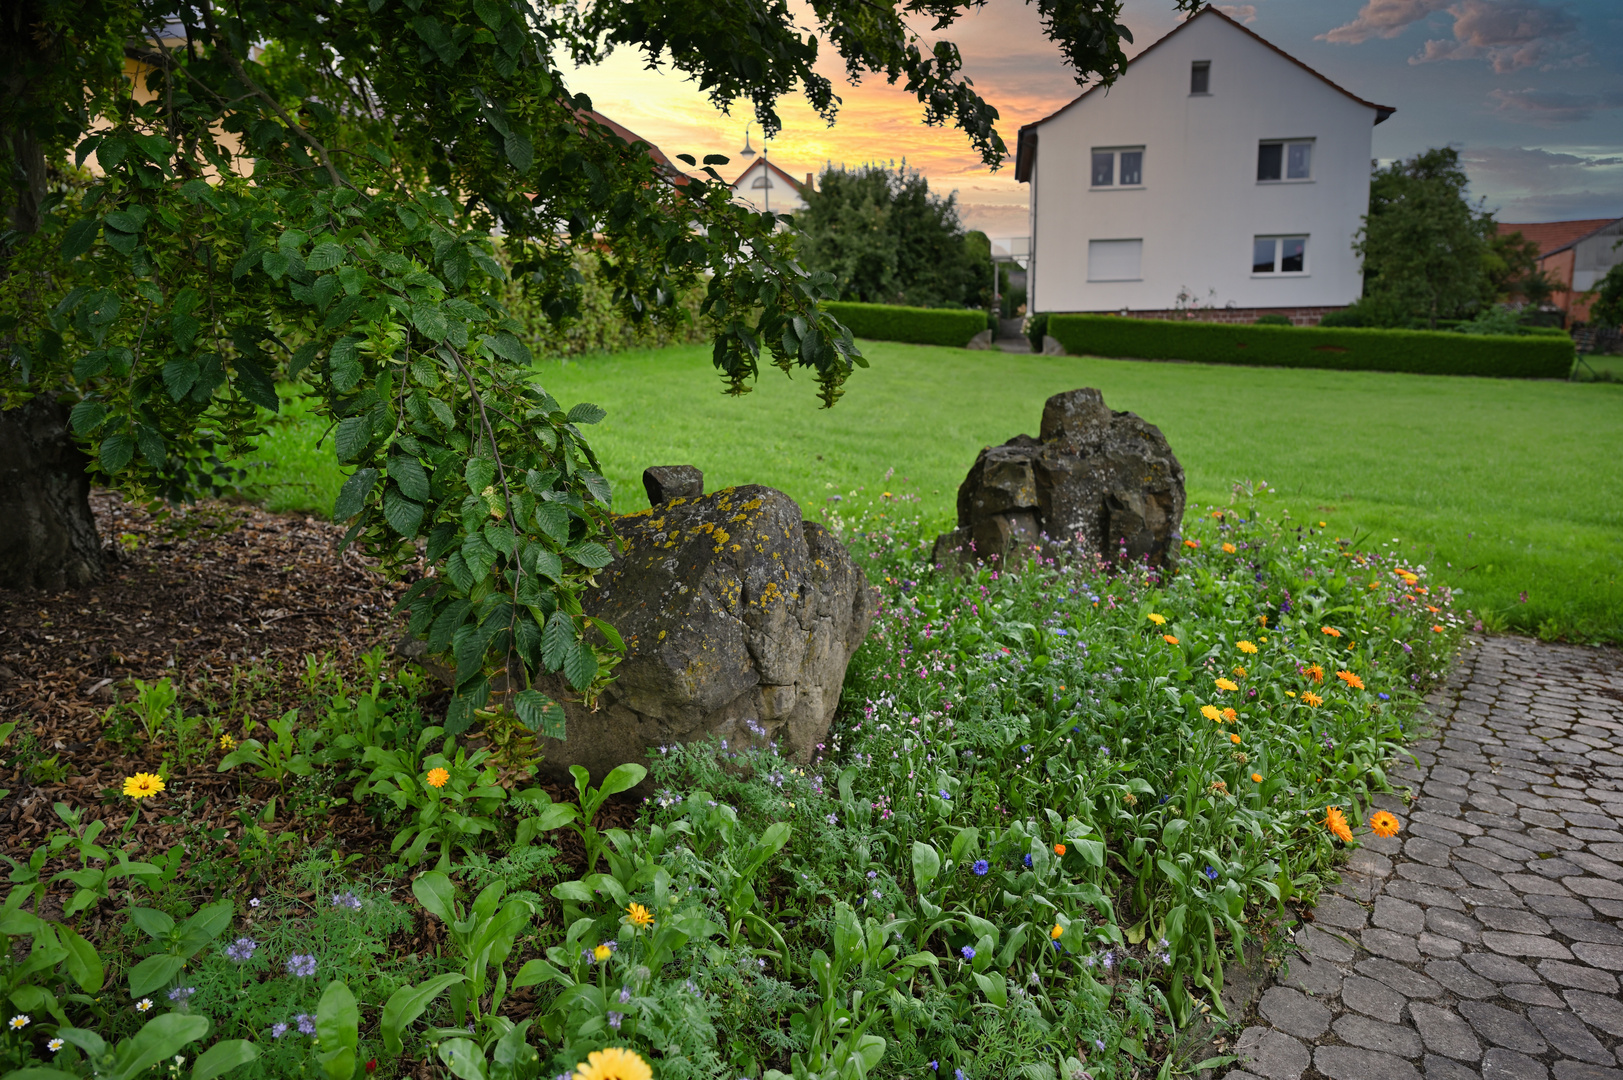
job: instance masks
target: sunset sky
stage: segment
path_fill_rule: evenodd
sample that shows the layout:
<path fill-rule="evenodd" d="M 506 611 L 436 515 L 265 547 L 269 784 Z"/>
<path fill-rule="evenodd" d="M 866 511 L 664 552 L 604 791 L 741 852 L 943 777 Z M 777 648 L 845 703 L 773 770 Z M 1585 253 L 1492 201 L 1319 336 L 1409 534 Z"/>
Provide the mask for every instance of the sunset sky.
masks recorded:
<path fill-rule="evenodd" d="M 1397 114 L 1374 130 L 1374 154 L 1385 160 L 1443 144 L 1461 148 L 1473 187 L 1506 222 L 1623 215 L 1623 2 L 1604 0 L 1260 0 L 1219 7 L 1256 32 L 1358 96 L 1397 108 Z M 1026 189 L 1013 179 L 1012 159 L 996 173 L 985 168 L 956 128 L 926 128 L 915 99 L 877 78 L 851 88 L 828 49 L 819 68 L 834 79 L 844 104 L 830 129 L 797 97 L 779 103 L 785 129 L 769 145 L 771 160 L 796 177 L 833 165 L 904 159 L 924 172 L 936 192 L 957 191 L 964 222 L 997 238 L 1026 234 Z M 588 92 L 597 108 L 668 153 L 727 153 L 734 161 L 718 170 L 730 180 L 745 164 L 736 156 L 753 113 L 745 102 L 723 115 L 685 78 L 647 67 L 642 56 L 621 50 L 600 67 L 573 72 L 571 88 Z M 1000 111 L 999 131 L 1012 150 L 1018 126 L 1045 116 L 1080 93 L 1057 49 L 1043 37 L 1035 9 L 1018 0 L 993 0 L 942 35 L 958 44 L 975 87 Z M 1127 0 L 1123 16 L 1135 39 L 1130 57 L 1177 26 L 1170 0 Z M 750 141 L 762 149 L 758 127 Z"/>

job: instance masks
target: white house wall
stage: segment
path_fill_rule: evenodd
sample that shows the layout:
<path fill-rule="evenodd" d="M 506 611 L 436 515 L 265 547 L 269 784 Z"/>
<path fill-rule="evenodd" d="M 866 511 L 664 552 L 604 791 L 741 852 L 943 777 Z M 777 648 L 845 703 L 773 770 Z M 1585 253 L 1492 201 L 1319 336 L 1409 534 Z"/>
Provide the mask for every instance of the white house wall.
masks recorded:
<path fill-rule="evenodd" d="M 1030 182 L 1035 266 L 1032 311 L 1157 310 L 1171 308 L 1181 289 L 1220 307 L 1311 307 L 1348 305 L 1362 294 L 1361 268 L 1351 246 L 1367 207 L 1374 112 L 1217 17 L 1199 17 L 1137 60 L 1110 91 L 1097 90 L 1042 124 Z M 1313 138 L 1312 180 L 1261 184 L 1256 179 L 1258 144 L 1264 140 Z M 1307 235 L 1307 272 L 1302 276 L 1262 277 L 1251 274 L 1252 238 L 1264 235 Z M 1141 279 L 1137 281 L 1088 282 L 1089 240 L 1142 239 Z M 1090 190 L 1092 149 L 1144 146 L 1142 188 Z M 1210 95 L 1190 95 L 1191 64 L 1210 60 Z"/>
<path fill-rule="evenodd" d="M 758 160 L 733 184 L 734 198 L 749 204 L 759 211 L 769 210 L 774 213 L 795 213 L 806 208 L 806 204 L 797 187 L 778 173 L 768 168 L 763 160 Z M 754 187 L 755 182 L 764 176 L 771 186 L 763 189 Z"/>

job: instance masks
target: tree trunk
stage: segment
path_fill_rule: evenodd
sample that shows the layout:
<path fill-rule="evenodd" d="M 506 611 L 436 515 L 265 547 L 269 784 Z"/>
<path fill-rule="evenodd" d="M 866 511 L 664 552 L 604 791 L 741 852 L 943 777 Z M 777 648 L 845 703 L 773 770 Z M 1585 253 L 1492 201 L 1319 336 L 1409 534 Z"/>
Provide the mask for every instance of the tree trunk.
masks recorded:
<path fill-rule="evenodd" d="M 51 398 L 42 396 L 19 408 L 0 412 L 0 587 L 13 589 L 36 588 L 56 591 L 85 586 L 101 576 L 102 560 L 98 533 L 88 500 L 90 486 L 85 455 L 73 441 L 67 425 L 68 410 Z"/>

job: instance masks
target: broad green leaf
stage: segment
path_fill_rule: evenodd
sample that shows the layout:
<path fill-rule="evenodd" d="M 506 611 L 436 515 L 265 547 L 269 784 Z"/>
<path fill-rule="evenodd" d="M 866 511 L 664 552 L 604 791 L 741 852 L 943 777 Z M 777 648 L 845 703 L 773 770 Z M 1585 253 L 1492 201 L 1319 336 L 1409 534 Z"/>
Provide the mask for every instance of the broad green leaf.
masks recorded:
<path fill-rule="evenodd" d="M 566 648 L 561 667 L 572 688 L 576 690 L 585 690 L 597 675 L 598 667 L 597 661 L 590 648 L 577 639 L 573 639 Z"/>
<path fill-rule="evenodd" d="M 101 469 L 106 473 L 113 474 L 118 472 L 128 465 L 135 452 L 136 444 L 134 439 L 128 432 L 120 432 L 103 439 L 98 449 L 98 458 Z"/>
<path fill-rule="evenodd" d="M 408 498 L 420 502 L 426 502 L 430 497 L 430 486 L 427 473 L 415 457 L 399 455 L 389 459 L 389 474 Z"/>
<path fill-rule="evenodd" d="M 56 931 L 67 953 L 65 964 L 68 974 L 85 993 L 93 994 L 102 988 L 105 975 L 103 964 L 96 949 L 69 926 L 64 924 L 57 927 Z"/>
<path fill-rule="evenodd" d="M 647 776 L 647 769 L 638 763 L 625 763 L 614 768 L 604 779 L 598 790 L 598 802 L 611 796 L 628 790 L 640 783 Z"/>
<path fill-rule="evenodd" d="M 150 1021 L 136 1034 L 120 1043 L 115 1053 L 114 1066 L 111 1075 L 116 1080 L 133 1080 L 158 1062 L 173 1057 L 188 1044 L 203 1037 L 210 1029 L 209 1019 L 193 1014 L 169 1013 Z"/>
<path fill-rule="evenodd" d="M 366 499 L 379 476 L 379 471 L 374 468 L 362 468 L 356 470 L 345 482 L 335 502 L 332 516 L 334 521 L 339 522 L 347 521 L 361 511 L 365 504 Z"/>
<path fill-rule="evenodd" d="M 607 414 L 605 410 L 592 403 L 583 402 L 575 405 L 569 412 L 567 417 L 569 422 L 577 424 L 596 424 L 605 418 Z"/>
<path fill-rule="evenodd" d="M 454 906 L 455 889 L 449 878 L 438 871 L 430 871 L 418 877 L 412 884 L 413 894 L 424 908 L 448 925 L 456 921 Z"/>
<path fill-rule="evenodd" d="M 520 720 L 537 733 L 547 737 L 564 739 L 565 717 L 563 709 L 549 697 L 534 689 L 527 689 L 517 694 L 514 699 L 515 710 Z"/>
<path fill-rule="evenodd" d="M 380 1025 L 385 1047 L 391 1055 L 399 1055 L 403 1048 L 402 1034 L 426 1009 L 430 1003 L 448 987 L 465 979 L 462 973 L 447 973 L 428 980 L 416 986 L 402 986 L 390 997 L 382 1012 Z"/>
<path fill-rule="evenodd" d="M 369 417 L 363 415 L 347 417 L 341 420 L 337 426 L 335 438 L 335 448 L 339 462 L 348 463 L 357 460 L 362 455 L 372 438 L 372 427 Z"/>
<path fill-rule="evenodd" d="M 70 422 L 75 434 L 86 435 L 93 434 L 104 421 L 108 411 L 104 403 L 93 400 L 84 400 L 75 405 L 70 414 Z"/>
<path fill-rule="evenodd" d="M 383 500 L 383 509 L 385 518 L 393 529 L 403 537 L 411 538 L 416 536 L 424 513 L 423 507 L 394 489 L 390 489 L 385 492 Z"/>
<path fill-rule="evenodd" d="M 606 547 L 594 541 L 588 541 L 567 547 L 563 553 L 581 565 L 591 569 L 599 569 L 613 561 L 613 556 Z"/>
<path fill-rule="evenodd" d="M 486 1062 L 483 1052 L 478 1045 L 466 1039 L 458 1038 L 441 1043 L 438 1048 L 438 1056 L 454 1076 L 464 1080 L 487 1080 Z"/>
<path fill-rule="evenodd" d="M 912 847 L 912 865 L 916 887 L 921 893 L 926 890 L 940 872 L 940 855 L 932 845 L 914 840 Z"/>
<path fill-rule="evenodd" d="M 328 983 L 318 1004 L 316 1019 L 317 1035 L 324 1050 L 330 1052 L 341 1047 L 354 1050 L 358 1042 L 359 1013 L 354 996 L 343 981 L 335 979 Z M 341 1076 L 329 1069 L 330 1080 L 350 1080 L 348 1073 Z"/>
<path fill-rule="evenodd" d="M 332 240 L 325 240 L 317 244 L 306 261 L 306 267 L 313 271 L 326 271 L 342 264 L 348 254 L 344 246 Z"/>
<path fill-rule="evenodd" d="M 533 164 L 534 156 L 533 143 L 527 135 L 518 131 L 513 131 L 505 137 L 505 153 L 515 169 L 522 173 L 528 173 Z"/>
<path fill-rule="evenodd" d="M 146 958 L 129 971 L 129 984 L 131 996 L 137 999 L 146 996 L 165 986 L 185 968 L 186 958 L 167 954 L 161 954 Z"/>
<path fill-rule="evenodd" d="M 477 457 L 469 460 L 464 469 L 465 481 L 471 493 L 478 495 L 493 484 L 495 477 L 495 463 L 487 458 Z"/>
<path fill-rule="evenodd" d="M 173 931 L 176 925 L 172 917 L 165 913 L 151 908 L 137 907 L 128 910 L 129 920 L 150 937 L 155 938 L 163 937 Z"/>
<path fill-rule="evenodd" d="M 260 1051 L 254 1043 L 247 1040 L 236 1039 L 220 1041 L 197 1058 L 191 1074 L 192 1080 L 212 1080 L 258 1058 Z"/>

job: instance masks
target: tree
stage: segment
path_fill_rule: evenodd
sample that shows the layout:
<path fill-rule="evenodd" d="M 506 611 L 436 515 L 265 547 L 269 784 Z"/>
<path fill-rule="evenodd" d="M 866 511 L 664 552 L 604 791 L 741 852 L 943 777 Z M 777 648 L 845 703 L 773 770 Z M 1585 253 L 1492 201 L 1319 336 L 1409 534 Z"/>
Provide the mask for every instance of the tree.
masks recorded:
<path fill-rule="evenodd" d="M 1471 205 L 1465 197 L 1467 179 L 1455 149 L 1440 147 L 1376 170 L 1372 177 L 1369 209 L 1353 247 L 1363 259 L 1366 300 L 1359 306 L 1380 313 L 1383 321 L 1404 322 L 1417 317 L 1434 329 L 1439 318 L 1468 315 L 1484 302 L 1484 291 L 1491 287 L 1484 266 L 1494 228 L 1492 216 Z"/>
<path fill-rule="evenodd" d="M 8 164 L 0 192 L 11 227 L 0 244 L 0 343 L 7 361 L 0 418 L 0 528 L 29 513 L 53 515 L 50 525 L 3 536 L 29 545 L 1 565 L 7 585 L 77 581 L 95 572 L 84 470 L 133 492 L 182 500 L 210 490 L 278 408 L 277 383 L 297 380 L 326 411 L 337 456 L 353 470 L 333 510 L 351 540 L 397 571 L 425 555 L 433 570 L 406 594 L 412 631 L 455 660 L 454 725 L 488 702 L 493 675 L 555 671 L 588 696 L 609 677 L 622 646 L 612 628 L 583 616 L 579 596 L 610 556 L 609 489 L 582 429 L 604 415 L 591 404 L 566 409 L 531 379 L 530 358 L 499 298 L 511 275 L 555 321 L 567 320 L 578 304 L 577 248 L 598 248 L 626 318 L 669 318 L 681 290 L 702 283 L 715 363 L 732 394 L 747 393 L 762 363 L 811 370 L 826 407 L 862 360 L 845 329 L 819 308 L 833 278 L 800 270 L 775 218 L 733 205 L 710 157 L 684 177 L 614 134 L 566 84 L 551 57 L 598 62 L 614 47 L 631 47 L 696 79 L 720 106 L 745 99 L 769 136 L 780 127 L 774 103 L 798 85 L 829 121 L 840 102 L 816 67 L 821 40 L 833 45 L 853 79 L 869 71 L 904 80 L 930 124 L 954 121 L 989 165 L 1004 157 L 993 110 L 960 75 L 957 48 L 944 41 L 924 50 L 906 20 L 929 16 L 943 30 L 974 0 L 913 0 L 878 8 L 861 0 L 813 0 L 820 38 L 784 0 L 639 0 L 553 5 L 514 0 L 12 0 L 0 38 L 7 82 L 0 122 Z M 1044 21 L 1084 81 L 1111 82 L 1123 68 L 1118 0 L 1038 0 Z M 75 482 L 49 490 L 17 458 L 25 451 Z M 524 718 L 538 717 L 539 694 L 527 689 L 506 700 Z"/>
<path fill-rule="evenodd" d="M 1484 295 L 1486 304 L 1490 304 L 1519 295 L 1531 309 L 1537 310 L 1547 303 L 1555 290 L 1555 284 L 1538 264 L 1539 249 L 1536 242 L 1526 238 L 1519 231 L 1501 235 L 1496 229 L 1489 237 L 1484 254 Z"/>
<path fill-rule="evenodd" d="M 874 164 L 852 170 L 828 168 L 806 197 L 807 207 L 795 215 L 799 255 L 809 269 L 832 274 L 842 300 L 930 307 L 978 304 L 981 292 L 989 283 L 984 264 L 990 253 L 989 243 L 982 260 L 975 259 L 958 216 L 955 192 L 943 198 L 930 192 L 926 178 L 903 163 L 897 170 Z"/>
<path fill-rule="evenodd" d="M 1617 263 L 1610 268 L 1607 273 L 1592 289 L 1593 300 L 1589 312 L 1590 322 L 1595 325 L 1613 327 L 1623 326 L 1623 263 Z"/>

